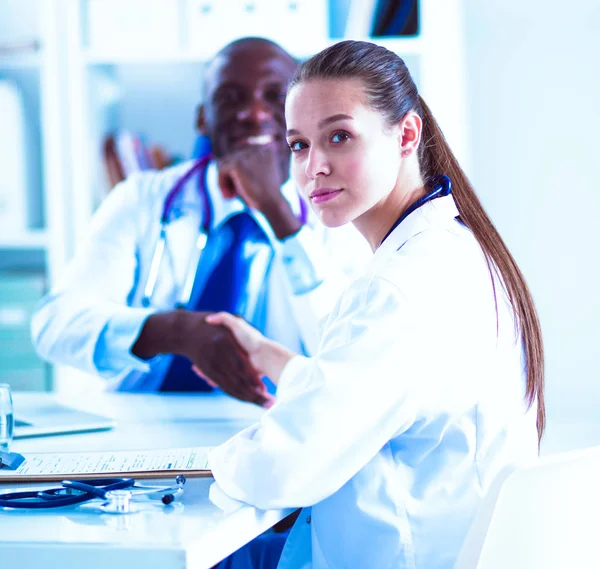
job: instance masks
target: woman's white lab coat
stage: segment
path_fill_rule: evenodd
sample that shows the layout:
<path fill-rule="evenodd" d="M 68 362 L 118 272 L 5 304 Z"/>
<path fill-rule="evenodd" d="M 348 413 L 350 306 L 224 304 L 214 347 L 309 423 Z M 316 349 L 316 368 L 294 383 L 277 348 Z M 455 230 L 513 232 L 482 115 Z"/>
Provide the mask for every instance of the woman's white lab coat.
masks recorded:
<path fill-rule="evenodd" d="M 481 498 L 500 469 L 537 456 L 536 406 L 527 409 L 522 344 L 501 284 L 496 279 L 495 298 L 489 270 L 474 236 L 456 218 L 458 214 L 452 195 L 431 201 L 408 216 L 378 249 L 365 275 L 352 283 L 323 325 L 323 333 L 316 357 L 295 357 L 287 365 L 279 382 L 277 404 L 254 425 L 212 451 L 208 459 L 216 481 L 211 490 L 212 501 L 226 509 L 241 501 L 263 509 L 291 507 L 305 508 L 292 530 L 282 555 L 279 568 L 357 569 L 372 568 L 451 569 Z"/>
<path fill-rule="evenodd" d="M 176 182 L 193 164 L 187 163 L 161 172 L 148 172 L 135 175 L 113 189 L 93 218 L 89 238 L 68 266 L 65 275 L 38 307 L 32 321 L 32 337 L 39 354 L 46 359 L 111 379 L 117 387 L 130 374 L 143 374 L 150 370 L 149 363 L 133 356 L 130 351 L 147 317 L 155 311 L 173 309 L 190 268 L 190 260 L 202 221 L 203 203 L 199 195 L 197 176 L 192 177 L 173 204 L 173 219 L 167 227 L 167 243 L 150 308 L 143 307 L 141 301 L 161 227 L 160 222 L 165 198 Z M 268 223 L 260 212 L 252 212 L 273 243 L 275 256 L 270 272 L 266 334 L 295 350 L 314 353 L 318 340 L 317 320 L 330 310 L 346 281 L 343 268 L 337 271 L 331 258 L 334 254 L 329 246 L 330 236 L 316 225 L 314 218 L 297 234 L 281 242 L 277 241 Z M 216 163 L 210 162 L 207 170 L 206 183 L 212 209 L 212 229 L 246 207 L 239 198 L 224 200 L 218 187 Z M 288 183 L 281 189 L 294 211 L 299 212 L 299 197 L 293 184 Z M 352 240 L 352 233 L 344 235 Z"/>

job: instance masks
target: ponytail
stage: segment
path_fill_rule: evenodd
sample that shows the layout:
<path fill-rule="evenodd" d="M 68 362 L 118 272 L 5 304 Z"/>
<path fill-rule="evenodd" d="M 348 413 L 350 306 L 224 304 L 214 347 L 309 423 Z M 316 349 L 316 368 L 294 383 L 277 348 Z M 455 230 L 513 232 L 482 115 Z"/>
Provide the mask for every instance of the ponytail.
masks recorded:
<path fill-rule="evenodd" d="M 495 295 L 495 284 L 494 273 L 498 276 L 511 304 L 516 327 L 522 338 L 526 362 L 527 383 L 526 388 L 526 400 L 529 406 L 537 402 L 537 419 L 538 441 L 542 439 L 545 423 L 543 346 L 540 326 L 532 298 L 521 272 L 483 208 L 466 176 L 459 165 L 429 109 L 421 97 L 404 61 L 389 49 L 367 42 L 346 40 L 329 47 L 300 65 L 290 83 L 289 88 L 315 78 L 328 80 L 357 79 L 363 82 L 367 101 L 370 107 L 380 112 L 389 126 L 397 125 L 409 111 L 416 111 L 423 120 L 422 139 L 418 149 L 419 163 L 424 181 L 435 175 L 443 174 L 449 176 L 452 182 L 452 192 L 458 208 L 461 221 L 471 230 L 483 251 L 489 268 Z"/>
<path fill-rule="evenodd" d="M 545 426 L 544 375 L 544 364 L 543 345 L 540 325 L 532 297 L 524 278 L 515 261 L 484 209 L 465 174 L 453 154 L 430 110 L 423 99 L 419 96 L 420 110 L 423 123 L 422 140 L 419 151 L 420 163 L 424 179 L 436 174 L 446 174 L 452 180 L 452 192 L 459 211 L 461 221 L 471 230 L 482 249 L 491 272 L 496 271 L 501 278 L 510 302 L 522 337 L 526 361 L 527 384 L 526 389 L 526 401 L 530 407 L 537 400 L 537 420 L 538 442 L 541 441 Z"/>

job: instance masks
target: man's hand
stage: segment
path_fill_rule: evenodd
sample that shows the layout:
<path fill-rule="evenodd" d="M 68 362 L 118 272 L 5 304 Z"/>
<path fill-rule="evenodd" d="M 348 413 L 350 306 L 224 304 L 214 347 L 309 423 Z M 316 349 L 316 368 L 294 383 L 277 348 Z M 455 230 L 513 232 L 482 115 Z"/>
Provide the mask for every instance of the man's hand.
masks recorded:
<path fill-rule="evenodd" d="M 247 355 L 251 366 L 262 376 L 268 376 L 271 381 L 277 385 L 283 371 L 290 359 L 297 355 L 281 345 L 264 337 L 258 330 L 241 318 L 225 312 L 208 314 L 205 321 L 220 328 L 226 328 L 232 333 Z"/>
<path fill-rule="evenodd" d="M 219 160 L 218 164 L 219 178 L 219 184 L 225 197 L 230 198 L 239 197 L 251 208 L 260 211 L 265 215 L 278 239 L 283 239 L 299 231 L 301 224 L 292 211 L 290 206 L 281 193 L 282 175 L 277 153 L 271 145 L 266 145 L 245 148 L 235 152 Z"/>
<path fill-rule="evenodd" d="M 273 401 L 258 373 L 252 366 L 247 355 L 228 328 L 215 326 L 206 322 L 207 313 L 182 310 L 176 310 L 171 312 L 154 314 L 149 317 L 132 349 L 133 354 L 142 358 L 149 358 L 159 354 L 177 354 L 187 357 L 192 363 L 194 369 L 199 375 L 235 398 L 269 408 Z"/>
<path fill-rule="evenodd" d="M 270 406 L 272 399 L 256 370 L 251 365 L 247 354 L 241 347 L 231 332 L 223 327 L 216 327 L 207 323 L 205 319 L 208 313 L 190 311 L 181 353 L 190 359 L 196 372 L 214 386 L 218 386 L 226 392 L 240 400 L 252 402 L 262 406 Z"/>

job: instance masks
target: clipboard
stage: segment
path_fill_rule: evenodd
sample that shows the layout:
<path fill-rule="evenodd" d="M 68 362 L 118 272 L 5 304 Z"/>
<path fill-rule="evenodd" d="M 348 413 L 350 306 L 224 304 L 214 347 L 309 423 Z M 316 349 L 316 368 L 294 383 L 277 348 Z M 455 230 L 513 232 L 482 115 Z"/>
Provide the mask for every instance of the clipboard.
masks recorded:
<path fill-rule="evenodd" d="M 0 467 L 0 484 L 7 483 L 59 482 L 66 479 L 73 480 L 87 480 L 96 478 L 121 477 L 140 479 L 157 479 L 174 477 L 181 474 L 189 478 L 212 477 L 207 458 L 210 447 L 192 447 L 188 448 L 112 451 L 71 452 L 57 453 L 28 453 L 25 457 L 25 461 L 15 470 Z"/>

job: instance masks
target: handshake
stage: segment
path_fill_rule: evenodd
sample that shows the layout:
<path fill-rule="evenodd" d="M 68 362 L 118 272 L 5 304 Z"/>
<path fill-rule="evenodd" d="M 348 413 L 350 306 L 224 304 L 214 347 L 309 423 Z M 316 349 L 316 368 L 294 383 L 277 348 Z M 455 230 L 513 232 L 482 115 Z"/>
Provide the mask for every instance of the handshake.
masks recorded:
<path fill-rule="evenodd" d="M 145 359 L 161 354 L 177 354 L 190 360 L 193 370 L 211 386 L 220 388 L 233 397 L 268 408 L 274 404 L 274 397 L 268 393 L 262 377 L 267 377 L 276 385 L 285 366 L 296 354 L 277 343 L 268 339 L 243 319 L 225 312 L 212 313 L 178 310 L 150 315 L 138 339 L 132 349 L 132 353 L 138 357 Z"/>

